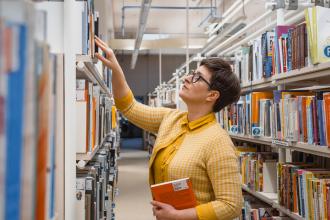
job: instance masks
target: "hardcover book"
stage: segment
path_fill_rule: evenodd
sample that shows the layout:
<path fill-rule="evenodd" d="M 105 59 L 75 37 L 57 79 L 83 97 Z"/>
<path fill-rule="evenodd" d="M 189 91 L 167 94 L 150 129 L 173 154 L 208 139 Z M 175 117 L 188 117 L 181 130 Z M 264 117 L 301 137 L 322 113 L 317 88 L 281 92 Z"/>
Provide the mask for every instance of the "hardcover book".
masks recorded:
<path fill-rule="evenodd" d="M 192 189 L 192 184 L 189 178 L 182 178 L 184 179 L 172 180 L 174 181 L 165 182 L 158 184 L 151 185 L 151 189 L 152 195 L 154 200 L 164 203 L 172 205 L 175 208 L 181 210 L 195 207 L 197 204 L 196 199 L 194 193 Z"/>

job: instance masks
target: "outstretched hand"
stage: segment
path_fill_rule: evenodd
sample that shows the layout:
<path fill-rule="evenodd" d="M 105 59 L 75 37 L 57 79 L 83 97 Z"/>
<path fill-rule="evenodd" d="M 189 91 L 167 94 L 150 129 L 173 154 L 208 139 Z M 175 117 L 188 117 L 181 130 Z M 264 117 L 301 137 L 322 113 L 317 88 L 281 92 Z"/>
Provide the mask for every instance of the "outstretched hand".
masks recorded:
<path fill-rule="evenodd" d="M 100 49 L 105 53 L 105 57 L 98 53 L 95 53 L 95 56 L 106 66 L 111 69 L 115 69 L 119 67 L 119 65 L 113 51 L 106 43 L 96 36 L 95 37 L 95 42 Z"/>

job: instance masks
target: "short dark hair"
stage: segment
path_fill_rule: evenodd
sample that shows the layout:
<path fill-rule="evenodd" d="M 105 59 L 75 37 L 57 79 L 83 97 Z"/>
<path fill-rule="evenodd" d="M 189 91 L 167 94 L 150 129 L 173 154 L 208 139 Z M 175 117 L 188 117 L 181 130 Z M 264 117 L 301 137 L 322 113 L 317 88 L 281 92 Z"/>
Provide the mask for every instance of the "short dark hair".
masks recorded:
<path fill-rule="evenodd" d="M 216 101 L 213 107 L 213 112 L 218 112 L 226 106 L 233 103 L 238 101 L 241 93 L 240 82 L 237 76 L 233 72 L 231 67 L 229 63 L 220 58 L 208 58 L 201 61 L 200 66 L 205 66 L 212 75 L 210 83 L 211 84 L 210 89 L 212 90 L 216 90 L 220 92 L 220 97 Z"/>

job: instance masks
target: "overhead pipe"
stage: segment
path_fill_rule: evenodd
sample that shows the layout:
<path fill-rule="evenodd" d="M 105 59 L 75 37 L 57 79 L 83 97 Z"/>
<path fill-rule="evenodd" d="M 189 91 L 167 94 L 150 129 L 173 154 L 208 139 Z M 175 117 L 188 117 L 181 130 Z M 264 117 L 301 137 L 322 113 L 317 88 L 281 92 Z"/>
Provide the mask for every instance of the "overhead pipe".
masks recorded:
<path fill-rule="evenodd" d="M 229 26 L 231 27 L 226 28 L 222 33 L 216 36 L 217 35 L 213 35 L 213 39 L 211 38 L 209 38 L 209 42 L 206 43 L 203 48 L 201 52 L 202 53 L 206 53 L 211 48 L 215 48 L 216 45 L 220 45 L 218 44 L 231 32 L 236 28 L 236 24 L 243 21 L 243 19 L 238 19 Z"/>
<path fill-rule="evenodd" d="M 149 12 L 151 5 L 151 0 L 143 0 L 141 6 L 140 16 L 139 20 L 139 24 L 136 37 L 134 50 L 132 55 L 131 68 L 134 70 L 137 59 L 143 36 L 144 33 L 146 28 L 147 20 L 149 13 Z"/>
<path fill-rule="evenodd" d="M 237 0 L 223 15 L 224 18 L 218 25 L 210 34 L 211 35 L 215 34 L 219 29 L 233 17 L 240 11 L 242 7 L 243 7 L 251 1 L 252 0 L 245 0 L 242 4 L 242 0 Z"/>
<path fill-rule="evenodd" d="M 186 62 L 187 72 L 189 72 L 189 0 L 186 0 Z"/>
<path fill-rule="evenodd" d="M 264 32 L 275 27 L 277 25 L 277 21 L 274 21 L 272 22 L 263 28 L 254 33 L 248 37 L 237 43 L 236 44 L 220 53 L 219 54 L 220 56 L 225 55 L 229 55 L 233 54 L 236 49 L 242 45 L 255 38 Z M 299 21 L 304 18 L 304 11 L 302 11 L 297 14 L 284 22 L 285 25 L 295 23 Z M 289 16 L 294 13 L 288 13 L 284 16 L 286 17 L 290 17 Z"/>
<path fill-rule="evenodd" d="M 254 20 L 238 32 L 233 35 L 229 38 L 205 54 L 206 56 L 210 56 L 214 54 L 218 51 L 225 46 L 230 43 L 239 36 L 243 34 L 256 24 L 258 23 L 271 14 L 274 12 L 269 10 L 256 19 Z M 218 42 L 219 42 L 219 39 L 222 40 L 224 36 L 222 35 L 215 41 Z"/>
<path fill-rule="evenodd" d="M 251 27 L 261 21 L 268 16 L 271 11 L 268 11 L 249 24 L 244 28 L 235 34 L 219 45 L 210 51 L 206 53 L 206 56 L 210 56 L 217 52 L 225 46 L 232 42 L 235 39 L 240 35 L 244 33 Z M 222 34 L 220 37 L 213 41 L 211 45 L 207 45 L 203 47 L 202 53 L 206 52 L 207 50 L 208 47 L 209 49 L 212 45 L 216 45 L 224 36 Z M 285 17 L 289 17 L 295 14 L 298 11 L 294 10 L 293 11 L 289 11 L 288 13 L 283 16 Z M 299 10 L 301 10 L 305 8 L 310 6 L 310 4 L 300 4 L 299 6 Z M 213 43 L 215 40 L 217 43 Z"/>

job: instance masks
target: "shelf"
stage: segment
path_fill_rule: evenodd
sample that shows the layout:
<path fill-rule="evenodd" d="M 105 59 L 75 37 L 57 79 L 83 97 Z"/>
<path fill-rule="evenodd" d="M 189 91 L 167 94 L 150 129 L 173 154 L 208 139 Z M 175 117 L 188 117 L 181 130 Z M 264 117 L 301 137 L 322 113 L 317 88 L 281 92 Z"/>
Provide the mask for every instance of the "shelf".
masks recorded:
<path fill-rule="evenodd" d="M 310 86 L 328 83 L 330 83 L 330 61 L 325 63 L 317 64 L 312 66 L 306 67 L 299 69 L 293 70 L 289 72 L 277 74 L 271 77 L 263 79 L 256 80 L 252 82 L 246 82 L 241 84 L 242 93 L 246 93 L 250 91 L 256 91 L 264 89 L 265 90 L 269 90 L 274 88 L 279 85 L 285 85 L 289 88 L 292 89 Z"/>
<path fill-rule="evenodd" d="M 250 142 L 261 144 L 279 148 L 283 148 L 297 151 L 311 154 L 330 158 L 330 149 L 326 146 L 322 146 L 312 145 L 305 143 L 299 143 L 301 142 L 294 143 L 282 141 L 278 141 L 271 138 L 257 137 L 248 136 L 240 135 L 229 134 L 231 138 L 238 140 L 240 140 Z"/>
<path fill-rule="evenodd" d="M 164 103 L 163 102 L 162 107 L 172 108 L 176 108 L 176 103 Z"/>
<path fill-rule="evenodd" d="M 98 71 L 94 64 L 95 63 L 93 59 L 88 56 L 82 55 L 77 55 L 77 62 L 76 66 L 77 70 L 77 78 L 83 78 L 87 79 L 100 86 L 102 92 L 108 95 L 108 97 L 112 97 L 112 95 L 109 90 L 104 81 L 102 80 L 101 75 Z"/>
<path fill-rule="evenodd" d="M 95 155 L 98 150 L 99 150 L 100 146 L 99 145 L 95 147 L 92 152 L 82 153 L 76 153 L 76 160 L 90 161 Z"/>
<path fill-rule="evenodd" d="M 272 145 L 272 140 L 271 138 L 259 137 L 248 136 L 235 134 L 230 134 L 229 132 L 230 137 L 234 139 L 239 140 L 251 142 L 265 145 Z"/>
<path fill-rule="evenodd" d="M 89 62 L 94 63 L 94 64 L 98 62 L 98 59 L 96 58 L 92 58 L 91 56 L 87 55 L 76 55 L 76 61 L 79 62 Z"/>
<path fill-rule="evenodd" d="M 98 145 L 94 148 L 92 152 L 82 153 L 76 153 L 76 160 L 78 161 L 82 160 L 83 161 L 88 161 L 92 160 L 96 153 L 100 148 L 101 147 L 103 146 L 105 141 L 111 136 L 111 134 L 107 134 L 103 139 L 100 145 Z"/>
<path fill-rule="evenodd" d="M 265 89 L 275 88 L 275 86 L 272 82 L 272 78 L 265 78 L 263 79 L 259 79 L 252 82 L 246 82 L 241 84 L 241 91 L 242 93 L 246 93 L 250 91 L 253 91 Z"/>
<path fill-rule="evenodd" d="M 281 206 L 277 203 L 274 203 L 273 205 L 273 209 L 274 208 L 286 215 L 291 218 L 297 220 L 305 220 L 305 218 L 304 218 L 298 214 L 290 211 L 290 210 L 287 209 Z"/>
<path fill-rule="evenodd" d="M 274 203 L 277 203 L 277 193 L 271 193 L 257 192 L 249 189 L 246 185 L 242 185 L 242 189 L 252 195 L 264 202 L 270 205 L 271 206 L 273 206 Z"/>
<path fill-rule="evenodd" d="M 249 189 L 246 185 L 242 185 L 242 189 L 252 195 L 264 202 L 268 204 L 279 211 L 293 219 L 300 220 L 304 220 L 304 218 L 299 215 L 299 214 L 291 212 L 291 211 L 279 205 L 277 199 L 277 193 L 271 193 L 257 192 Z"/>
<path fill-rule="evenodd" d="M 323 63 L 307 67 L 301 68 L 303 69 L 298 69 L 285 73 L 278 74 L 271 77 L 275 80 L 278 85 L 293 82 L 308 80 L 317 80 L 327 76 L 327 79 L 330 75 L 330 62 L 325 62 L 327 63 Z"/>
<path fill-rule="evenodd" d="M 294 150 L 301 152 L 307 153 L 324 157 L 330 158 L 330 150 L 327 146 L 323 146 L 309 145 L 311 144 L 296 142 L 298 143 L 292 143 L 288 145 L 290 146 L 286 146 L 278 144 L 273 144 L 273 147 L 284 148 Z"/>

